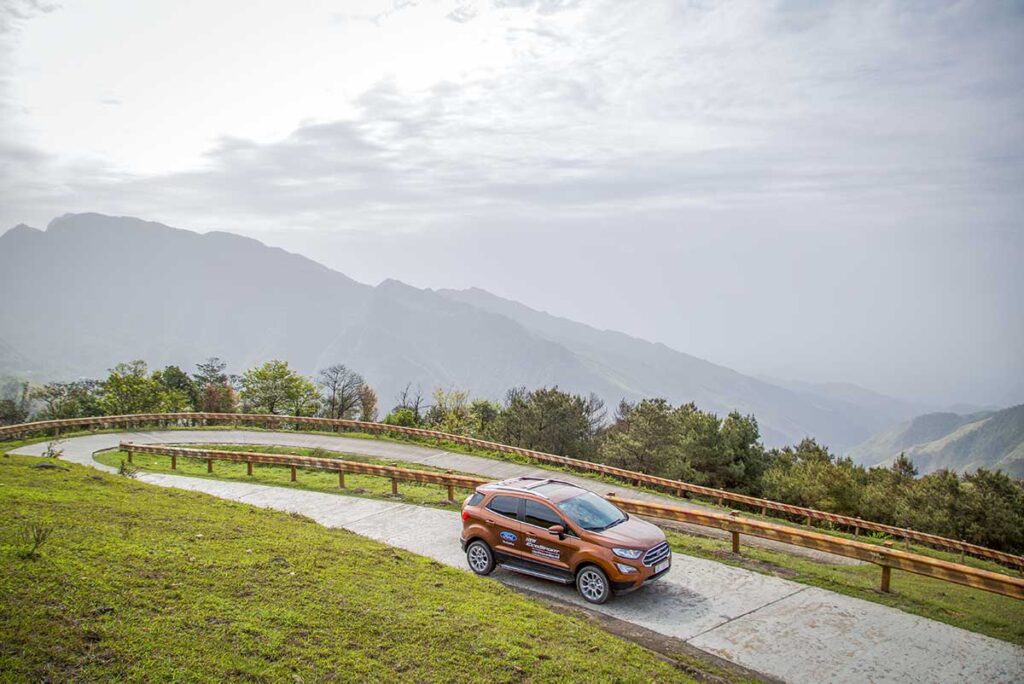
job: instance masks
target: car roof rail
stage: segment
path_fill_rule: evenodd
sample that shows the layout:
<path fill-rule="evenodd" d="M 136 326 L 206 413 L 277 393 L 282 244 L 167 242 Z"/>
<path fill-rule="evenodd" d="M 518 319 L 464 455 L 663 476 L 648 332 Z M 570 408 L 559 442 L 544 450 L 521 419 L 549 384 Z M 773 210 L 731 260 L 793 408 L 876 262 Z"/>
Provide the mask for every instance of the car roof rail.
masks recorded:
<path fill-rule="evenodd" d="M 480 489 L 498 490 L 512 492 L 527 492 L 548 500 L 550 499 L 545 493 L 534 490 L 543 485 L 552 484 L 562 485 L 579 489 L 584 489 L 578 485 L 562 480 L 551 478 L 540 478 L 528 476 L 520 476 L 486 484 L 480 487 Z M 534 481 L 524 487 L 523 483 L 529 481 Z"/>
<path fill-rule="evenodd" d="M 533 489 L 546 484 L 559 484 L 576 488 L 583 488 L 578 485 L 567 481 L 551 478 L 545 478 L 534 484 L 530 485 L 529 489 Z"/>

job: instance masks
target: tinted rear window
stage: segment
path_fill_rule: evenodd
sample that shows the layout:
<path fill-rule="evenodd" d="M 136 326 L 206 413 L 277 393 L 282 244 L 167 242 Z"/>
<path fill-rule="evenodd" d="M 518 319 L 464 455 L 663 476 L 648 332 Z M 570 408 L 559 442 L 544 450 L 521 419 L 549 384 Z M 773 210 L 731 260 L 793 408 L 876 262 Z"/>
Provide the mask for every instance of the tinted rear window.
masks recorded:
<path fill-rule="evenodd" d="M 466 505 L 475 506 L 479 504 L 481 500 L 485 497 L 477 491 L 471 496 Z"/>
<path fill-rule="evenodd" d="M 564 522 L 558 514 L 548 507 L 538 502 L 531 500 L 525 500 L 523 510 L 523 522 L 543 528 L 547 529 L 553 525 L 564 525 Z"/>
<path fill-rule="evenodd" d="M 487 507 L 489 509 L 500 515 L 514 519 L 516 518 L 520 499 L 516 497 L 499 495 L 492 498 Z"/>

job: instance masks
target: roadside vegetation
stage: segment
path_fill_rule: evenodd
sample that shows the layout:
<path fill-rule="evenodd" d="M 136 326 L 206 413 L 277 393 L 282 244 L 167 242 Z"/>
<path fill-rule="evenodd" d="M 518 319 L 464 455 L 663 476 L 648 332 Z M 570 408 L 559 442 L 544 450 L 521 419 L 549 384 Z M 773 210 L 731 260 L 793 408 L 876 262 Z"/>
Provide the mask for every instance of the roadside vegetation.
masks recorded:
<path fill-rule="evenodd" d="M 12 456 L 0 459 L 0 513 L 6 523 L 0 527 L 0 679 L 18 681 L 218 681 L 243 679 L 255 681 L 561 681 L 584 672 L 596 681 L 690 681 L 689 676 L 636 645 L 618 639 L 583 620 L 556 613 L 496 583 L 343 531 L 324 528 L 304 518 L 183 491 L 163 489 L 71 464 Z"/>
<path fill-rule="evenodd" d="M 1024 602 L 1012 598 L 898 571 L 893 573 L 893 591 L 889 594 L 878 592 L 879 568 L 872 564 L 844 565 L 831 564 L 783 552 L 743 545 L 740 555 L 732 554 L 727 540 L 665 530 L 675 552 L 738 566 L 900 609 L 904 611 L 1015 643 L 1024 645 Z M 346 475 L 346 490 L 339 489 L 336 473 L 300 469 L 296 482 L 290 482 L 290 467 L 254 464 L 253 476 L 248 476 L 245 464 L 214 462 L 214 474 L 207 473 L 205 460 L 178 458 L 178 470 L 170 470 L 170 457 L 136 454 L 133 462 L 142 470 L 217 479 L 235 480 L 379 499 L 392 499 L 389 479 L 383 477 Z M 433 471 L 439 470 L 421 464 L 372 458 L 344 453 L 294 447 L 267 447 L 260 445 L 219 445 L 201 444 L 195 448 L 243 451 L 247 450 L 335 458 Z M 449 507 L 443 487 L 400 482 L 400 501 L 419 505 Z M 96 454 L 96 461 L 115 467 L 126 461 L 127 453 L 112 450 Z M 996 564 L 967 557 L 966 564 L 993 571 L 1007 571 Z M 958 562 L 958 555 L 913 547 L 912 551 Z M 460 503 L 467 492 L 457 489 L 456 504 Z M 872 538 L 857 537 L 862 541 L 880 541 Z"/>
<path fill-rule="evenodd" d="M 763 447 L 756 417 L 733 412 L 721 418 L 690 403 L 675 406 L 660 398 L 620 403 L 611 415 L 600 399 L 565 392 L 555 388 L 511 388 L 501 403 L 470 397 L 465 391 L 436 389 L 428 399 L 419 389 L 407 386 L 381 420 L 392 425 L 428 428 L 611 465 L 939 535 L 1013 553 L 1024 553 L 1024 485 L 1001 472 L 982 469 L 962 475 L 943 470 L 919 477 L 913 462 L 901 455 L 891 467 L 866 468 L 831 453 L 827 447 L 811 439 L 778 450 Z M 359 373 L 341 364 L 329 366 L 310 379 L 291 369 L 285 361 L 273 360 L 232 377 L 223 361 L 213 358 L 199 364 L 191 375 L 175 365 L 151 371 L 142 360 L 116 365 L 106 379 L 14 387 L 0 403 L 0 422 L 18 422 L 32 416 L 40 419 L 166 411 L 193 411 L 271 413 L 375 421 L 380 415 L 378 396 Z"/>

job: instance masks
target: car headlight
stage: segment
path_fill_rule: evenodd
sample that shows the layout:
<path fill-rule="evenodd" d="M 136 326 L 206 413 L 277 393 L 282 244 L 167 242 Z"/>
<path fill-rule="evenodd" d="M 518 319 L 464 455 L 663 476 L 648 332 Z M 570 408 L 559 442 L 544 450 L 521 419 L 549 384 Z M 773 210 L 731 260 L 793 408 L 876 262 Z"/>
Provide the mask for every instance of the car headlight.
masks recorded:
<path fill-rule="evenodd" d="M 613 548 L 613 553 L 618 556 L 628 559 L 635 560 L 641 557 L 642 551 L 637 549 L 617 548 Z"/>
<path fill-rule="evenodd" d="M 637 569 L 631 566 L 619 563 L 615 563 L 615 565 L 621 573 L 626 574 L 636 573 Z"/>

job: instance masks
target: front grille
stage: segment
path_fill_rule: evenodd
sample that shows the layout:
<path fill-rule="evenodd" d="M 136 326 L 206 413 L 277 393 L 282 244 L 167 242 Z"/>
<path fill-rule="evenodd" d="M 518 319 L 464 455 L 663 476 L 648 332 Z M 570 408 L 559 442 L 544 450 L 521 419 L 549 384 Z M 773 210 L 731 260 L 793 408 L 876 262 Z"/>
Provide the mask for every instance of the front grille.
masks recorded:
<path fill-rule="evenodd" d="M 644 555 L 642 561 L 645 566 L 652 566 L 668 557 L 670 554 L 670 548 L 668 542 L 663 542 L 648 550 Z"/>

